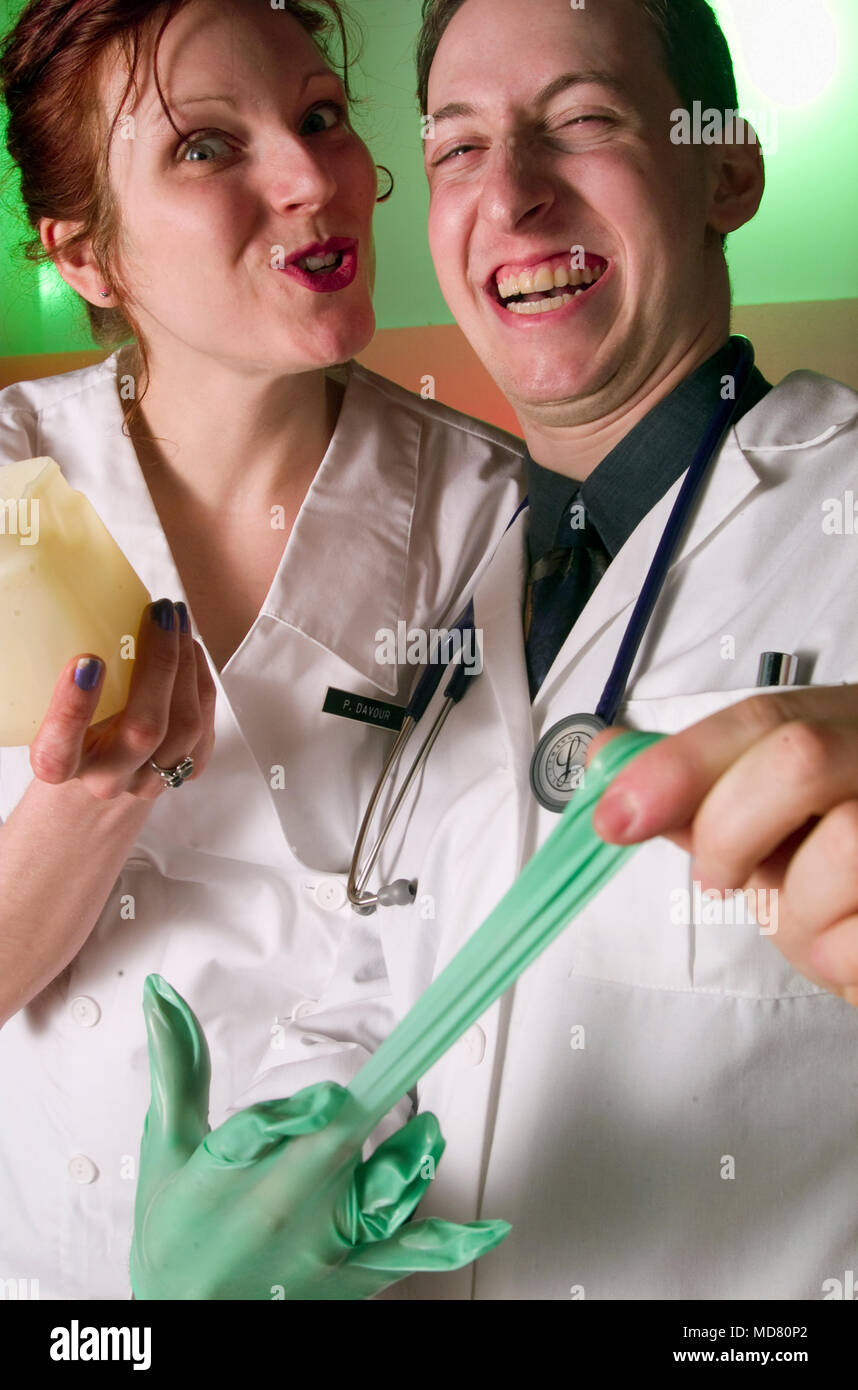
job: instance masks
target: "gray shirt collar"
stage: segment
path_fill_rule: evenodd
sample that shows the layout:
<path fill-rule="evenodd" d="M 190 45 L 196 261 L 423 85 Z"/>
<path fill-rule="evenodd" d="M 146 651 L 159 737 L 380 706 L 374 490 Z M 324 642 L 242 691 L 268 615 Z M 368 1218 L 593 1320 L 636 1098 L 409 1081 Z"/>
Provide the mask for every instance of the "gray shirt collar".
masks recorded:
<path fill-rule="evenodd" d="M 732 371 L 738 339 L 733 338 L 661 401 L 623 438 L 583 483 L 542 467 L 527 454 L 529 513 L 528 543 L 530 564 L 553 548 L 565 511 L 575 502 L 583 503 L 589 520 L 596 528 L 611 558 L 618 553 L 643 518 L 689 467 L 715 407 L 721 398 L 722 378 Z M 773 389 L 755 366 L 736 416 L 737 422 Z"/>

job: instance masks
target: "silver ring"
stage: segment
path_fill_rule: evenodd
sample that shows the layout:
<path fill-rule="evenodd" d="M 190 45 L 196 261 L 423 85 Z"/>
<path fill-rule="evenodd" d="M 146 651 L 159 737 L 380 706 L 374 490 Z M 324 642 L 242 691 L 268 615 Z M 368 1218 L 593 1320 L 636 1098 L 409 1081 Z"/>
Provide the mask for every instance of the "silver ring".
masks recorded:
<path fill-rule="evenodd" d="M 172 768 L 162 768 L 151 759 L 149 761 L 152 768 L 159 773 L 166 786 L 173 788 L 181 787 L 186 780 L 193 774 L 194 764 L 192 756 L 186 756 L 182 761 Z"/>

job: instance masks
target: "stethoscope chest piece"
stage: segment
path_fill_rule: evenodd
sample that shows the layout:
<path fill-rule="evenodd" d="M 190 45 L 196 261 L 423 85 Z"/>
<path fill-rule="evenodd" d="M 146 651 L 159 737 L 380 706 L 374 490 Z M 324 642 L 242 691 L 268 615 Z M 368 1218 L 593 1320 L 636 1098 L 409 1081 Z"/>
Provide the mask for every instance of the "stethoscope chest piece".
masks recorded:
<path fill-rule="evenodd" d="M 594 737 L 608 726 L 596 715 L 581 713 L 563 718 L 549 729 L 542 737 L 531 760 L 530 779 L 532 790 L 538 802 L 549 811 L 562 813 L 582 780 L 587 751 Z"/>

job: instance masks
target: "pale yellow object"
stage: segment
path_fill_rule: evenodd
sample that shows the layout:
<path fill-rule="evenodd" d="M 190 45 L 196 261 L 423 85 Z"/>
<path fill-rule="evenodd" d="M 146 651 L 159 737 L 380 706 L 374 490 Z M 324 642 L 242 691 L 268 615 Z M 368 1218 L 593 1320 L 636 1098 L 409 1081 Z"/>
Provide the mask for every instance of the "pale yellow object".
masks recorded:
<path fill-rule="evenodd" d="M 101 694 L 93 723 L 117 713 L 126 704 L 139 625 L 150 595 L 86 497 L 69 486 L 55 460 L 43 456 L 0 467 L 0 746 L 29 745 L 38 731 L 65 663 L 78 653 L 102 657 L 106 667 Z"/>

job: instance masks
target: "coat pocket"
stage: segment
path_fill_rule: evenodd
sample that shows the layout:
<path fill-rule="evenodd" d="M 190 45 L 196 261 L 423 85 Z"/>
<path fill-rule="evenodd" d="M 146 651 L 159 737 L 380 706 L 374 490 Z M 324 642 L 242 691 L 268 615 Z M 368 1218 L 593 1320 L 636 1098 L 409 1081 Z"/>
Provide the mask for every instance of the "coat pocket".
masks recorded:
<path fill-rule="evenodd" d="M 760 998 L 790 997 L 825 993 L 793 969 L 777 948 L 777 895 L 725 893 L 720 899 L 704 897 L 700 885 L 693 882 L 690 857 L 662 838 L 643 845 L 579 919 L 573 972 L 632 985 Z M 621 711 L 618 722 L 630 728 L 666 733 L 678 732 L 715 713 L 760 692 L 752 687 L 654 699 L 630 700 Z"/>

